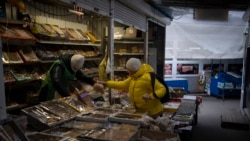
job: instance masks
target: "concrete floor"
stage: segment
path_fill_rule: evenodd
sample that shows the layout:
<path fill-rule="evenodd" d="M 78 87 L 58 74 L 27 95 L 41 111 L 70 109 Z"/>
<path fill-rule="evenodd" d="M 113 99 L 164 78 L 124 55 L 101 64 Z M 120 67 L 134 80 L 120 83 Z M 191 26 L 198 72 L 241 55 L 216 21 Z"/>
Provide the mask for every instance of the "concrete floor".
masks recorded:
<path fill-rule="evenodd" d="M 190 140 L 193 141 L 250 141 L 250 131 L 236 129 L 226 128 L 222 128 L 221 125 L 221 116 L 234 112 L 239 112 L 240 110 L 240 98 L 234 98 L 230 97 L 223 100 L 221 98 L 217 98 L 213 96 L 203 96 L 203 101 L 201 105 L 199 106 L 198 119 L 198 124 L 193 128 L 193 132 L 192 136 Z"/>

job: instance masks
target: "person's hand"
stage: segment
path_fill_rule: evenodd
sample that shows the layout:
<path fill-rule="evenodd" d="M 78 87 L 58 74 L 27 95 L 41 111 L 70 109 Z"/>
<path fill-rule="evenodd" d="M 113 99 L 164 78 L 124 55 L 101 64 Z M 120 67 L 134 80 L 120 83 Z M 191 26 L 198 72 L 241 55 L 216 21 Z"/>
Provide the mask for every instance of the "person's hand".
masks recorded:
<path fill-rule="evenodd" d="M 93 77 L 93 80 L 96 82 L 98 82 L 98 77 Z"/>
<path fill-rule="evenodd" d="M 144 94 L 142 98 L 145 100 L 151 100 L 152 99 L 150 95 L 148 94 Z"/>
<path fill-rule="evenodd" d="M 94 89 L 94 90 L 102 92 L 104 92 L 104 88 L 103 84 L 95 83 L 93 87 Z"/>
<path fill-rule="evenodd" d="M 105 86 L 107 83 L 108 82 L 102 81 L 98 81 L 96 82 Z"/>

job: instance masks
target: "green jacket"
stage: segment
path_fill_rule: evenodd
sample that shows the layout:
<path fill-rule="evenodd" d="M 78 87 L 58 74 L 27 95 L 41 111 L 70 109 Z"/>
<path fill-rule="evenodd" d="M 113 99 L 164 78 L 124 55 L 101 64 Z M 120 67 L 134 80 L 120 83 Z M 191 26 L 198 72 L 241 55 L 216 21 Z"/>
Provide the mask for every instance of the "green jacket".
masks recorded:
<path fill-rule="evenodd" d="M 60 58 L 53 63 L 48 71 L 44 80 L 42 80 L 42 84 L 39 91 L 39 97 L 40 101 L 52 100 L 53 99 L 55 95 L 55 91 L 57 91 L 62 97 L 69 96 L 70 96 L 69 90 L 68 89 L 70 84 L 76 79 L 80 80 L 88 84 L 92 85 L 95 83 L 93 79 L 84 75 L 81 70 L 79 70 L 76 72 L 74 72 L 71 68 L 70 61 L 73 54 L 65 54 L 67 55 L 60 56 Z"/>

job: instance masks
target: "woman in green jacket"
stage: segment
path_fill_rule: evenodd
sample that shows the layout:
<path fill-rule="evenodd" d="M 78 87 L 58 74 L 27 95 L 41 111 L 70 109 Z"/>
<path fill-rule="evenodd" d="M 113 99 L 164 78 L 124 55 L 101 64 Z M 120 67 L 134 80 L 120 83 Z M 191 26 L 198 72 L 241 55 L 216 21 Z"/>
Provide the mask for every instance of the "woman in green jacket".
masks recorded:
<path fill-rule="evenodd" d="M 154 97 L 152 88 L 151 79 L 149 72 L 153 72 L 154 71 L 152 67 L 150 65 L 146 64 L 141 64 L 140 60 L 136 58 L 130 58 L 126 63 L 126 68 L 129 74 L 128 78 L 122 81 L 109 81 L 105 82 L 103 81 L 99 81 L 99 83 L 104 84 L 104 86 L 111 88 L 117 89 L 126 90 L 129 92 L 129 96 L 131 101 L 131 103 L 137 111 L 137 112 L 142 113 L 146 113 L 150 116 L 154 118 L 155 118 L 162 114 L 163 108 L 163 106 L 159 99 Z M 166 89 L 163 84 L 161 84 L 156 78 L 155 83 L 155 88 L 154 90 L 158 97 L 162 97 L 166 93 Z"/>
<path fill-rule="evenodd" d="M 95 85 L 95 80 L 91 77 L 86 76 L 82 73 L 81 69 L 83 66 L 85 59 L 85 57 L 79 54 L 64 54 L 59 57 L 51 66 L 46 75 L 45 79 L 42 80 L 42 85 L 39 91 L 39 99 L 40 101 L 44 101 L 51 100 L 58 97 L 63 97 L 70 96 L 70 93 L 68 89 L 70 84 L 71 83 L 76 79 L 91 85 Z"/>

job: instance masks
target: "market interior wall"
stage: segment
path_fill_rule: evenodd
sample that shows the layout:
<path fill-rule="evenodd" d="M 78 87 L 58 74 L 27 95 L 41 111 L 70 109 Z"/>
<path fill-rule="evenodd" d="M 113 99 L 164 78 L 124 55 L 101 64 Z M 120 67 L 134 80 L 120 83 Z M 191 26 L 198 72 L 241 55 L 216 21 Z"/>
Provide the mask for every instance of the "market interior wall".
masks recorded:
<path fill-rule="evenodd" d="M 224 71 L 227 71 L 228 69 L 228 64 L 242 64 L 243 62 L 243 60 L 241 59 L 230 59 L 212 60 L 208 59 L 194 60 L 185 60 L 181 61 L 176 59 L 168 60 L 166 58 L 165 63 L 166 64 L 172 64 L 172 75 L 164 75 L 165 79 L 177 79 L 182 78 L 187 79 L 188 83 L 188 90 L 191 91 L 196 91 L 197 89 L 197 84 L 199 77 L 203 70 L 203 66 L 206 64 L 220 64 L 224 65 Z M 198 74 L 177 74 L 177 67 L 176 69 L 177 64 L 198 64 L 199 66 L 199 70 Z"/>

